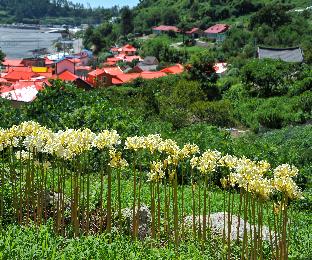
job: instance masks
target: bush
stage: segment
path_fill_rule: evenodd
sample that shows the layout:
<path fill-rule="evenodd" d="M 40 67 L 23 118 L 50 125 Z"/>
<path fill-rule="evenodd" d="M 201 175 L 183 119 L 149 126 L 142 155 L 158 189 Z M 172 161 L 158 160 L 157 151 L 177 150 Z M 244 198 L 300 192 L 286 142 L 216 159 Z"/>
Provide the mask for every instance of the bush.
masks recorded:
<path fill-rule="evenodd" d="M 232 115 L 233 108 L 230 102 L 226 100 L 222 101 L 214 101 L 210 102 L 200 101 L 197 102 L 192 105 L 192 110 L 195 116 L 201 120 L 199 121 L 202 121 L 212 125 L 215 125 L 223 127 L 231 126 L 235 125 L 235 122 Z"/>
<path fill-rule="evenodd" d="M 241 70 L 241 74 L 242 80 L 246 89 L 251 96 L 263 97 L 280 96 L 286 94 L 290 85 L 295 81 L 299 69 L 299 65 L 295 64 L 290 64 L 285 62 L 273 60 L 265 59 L 263 60 L 253 59 L 246 64 Z"/>

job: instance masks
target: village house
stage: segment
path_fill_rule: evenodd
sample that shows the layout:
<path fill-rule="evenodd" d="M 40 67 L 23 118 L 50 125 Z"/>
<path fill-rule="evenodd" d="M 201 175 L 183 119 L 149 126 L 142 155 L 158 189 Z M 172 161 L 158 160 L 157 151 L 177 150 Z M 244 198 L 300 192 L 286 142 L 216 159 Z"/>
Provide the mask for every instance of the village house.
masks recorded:
<path fill-rule="evenodd" d="M 132 81 L 139 78 L 146 79 L 154 79 L 162 77 L 167 76 L 167 74 L 163 72 L 158 71 L 154 72 L 146 71 L 145 72 L 137 73 L 119 74 L 113 77 L 112 82 L 112 84 L 116 85 L 120 85 L 131 82 Z"/>
<path fill-rule="evenodd" d="M 180 29 L 175 26 L 160 25 L 160 26 L 153 27 L 152 30 L 154 34 L 159 35 L 165 33 L 173 32 L 175 33 L 179 33 L 180 31 Z"/>
<path fill-rule="evenodd" d="M 109 86 L 113 85 L 113 83 L 112 79 L 117 75 L 124 74 L 122 70 L 118 67 L 110 67 L 112 68 L 106 67 L 108 68 L 98 69 L 97 69 L 89 73 L 87 77 L 87 82 L 96 87 L 100 85 L 103 86 Z"/>
<path fill-rule="evenodd" d="M 168 67 L 160 71 L 165 73 L 168 74 L 180 74 L 184 72 L 184 68 L 183 65 L 179 64 L 175 64 L 175 65 Z"/>
<path fill-rule="evenodd" d="M 90 90 L 92 89 L 92 85 L 78 76 L 68 71 L 65 71 L 58 75 L 54 75 L 54 76 L 55 79 L 59 79 L 63 81 L 72 83 L 78 87 L 86 90 Z"/>
<path fill-rule="evenodd" d="M 22 61 L 22 59 L 9 59 L 5 58 L 4 61 L 3 61 L 1 66 L 4 67 L 5 71 L 8 71 L 9 68 L 23 67 L 25 66 L 21 63 Z"/>
<path fill-rule="evenodd" d="M 25 67 L 45 67 L 45 58 L 24 58 L 23 60 L 22 58 L 21 64 Z"/>
<path fill-rule="evenodd" d="M 88 75 L 88 72 L 89 74 L 92 70 L 91 66 L 87 66 L 79 65 L 80 66 L 76 66 L 75 71 L 75 75 L 76 75 L 81 78 L 84 79 L 86 79 Z"/>
<path fill-rule="evenodd" d="M 112 47 L 110 50 L 111 53 L 115 56 L 119 55 L 117 54 L 122 54 L 124 56 L 132 56 L 136 54 L 137 50 L 135 47 L 129 44 L 127 44 L 119 48 L 117 47 Z"/>
<path fill-rule="evenodd" d="M 45 81 L 20 81 L 6 87 L 0 87 L 0 94 L 1 98 L 7 99 L 12 101 L 13 106 L 17 107 L 24 103 L 28 103 L 33 101 L 37 96 L 38 92 L 43 89 L 47 85 L 49 85 L 49 83 Z"/>
<path fill-rule="evenodd" d="M 65 71 L 68 71 L 72 73 L 73 74 L 75 74 L 75 69 L 76 63 L 71 59 L 65 58 L 56 62 L 55 74 L 56 73 L 58 75 Z"/>
<path fill-rule="evenodd" d="M 199 28 L 192 28 L 192 29 L 185 32 L 185 34 L 194 39 L 196 39 L 203 36 L 204 32 Z"/>
<path fill-rule="evenodd" d="M 223 41 L 226 37 L 227 32 L 229 29 L 229 25 L 225 24 L 216 24 L 210 27 L 206 30 L 204 32 L 205 35 L 208 39 L 213 40 L 218 42 L 219 41 Z"/>
<path fill-rule="evenodd" d="M 145 71 L 156 71 L 158 67 L 159 63 L 158 59 L 156 57 L 152 56 L 146 56 L 143 61 L 138 63 L 138 64 L 130 71 L 139 73 Z"/>
<path fill-rule="evenodd" d="M 127 44 L 121 48 L 121 53 L 125 54 L 127 56 L 131 56 L 135 55 L 135 54 L 137 50 L 136 48 L 129 44 Z"/>

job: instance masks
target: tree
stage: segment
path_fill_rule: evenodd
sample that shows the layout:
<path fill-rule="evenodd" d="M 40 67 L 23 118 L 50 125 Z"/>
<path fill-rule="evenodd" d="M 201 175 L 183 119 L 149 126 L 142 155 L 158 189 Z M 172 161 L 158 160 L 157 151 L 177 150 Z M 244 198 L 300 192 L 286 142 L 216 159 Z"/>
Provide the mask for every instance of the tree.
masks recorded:
<path fill-rule="evenodd" d="M 216 84 L 218 77 L 214 69 L 215 59 L 206 51 L 207 52 L 202 52 L 198 54 L 191 57 L 191 61 L 189 66 L 187 66 L 187 67 L 189 74 L 190 79 L 199 81 L 201 83 L 201 87 L 204 92 L 205 92 L 208 99 L 211 100 L 220 98 L 220 92 Z"/>
<path fill-rule="evenodd" d="M 290 16 L 287 12 L 290 7 L 287 5 L 280 4 L 276 3 L 272 4 L 269 4 L 262 8 L 251 17 L 250 24 L 250 28 L 252 29 L 259 25 L 265 24 L 275 29 L 282 25 L 283 25 L 290 22 L 291 21 L 291 17 Z"/>
<path fill-rule="evenodd" d="M 133 16 L 132 12 L 128 6 L 127 6 L 121 9 L 121 31 L 123 35 L 127 35 L 132 32 L 133 32 L 134 28 L 133 23 Z"/>
<path fill-rule="evenodd" d="M 277 60 L 265 59 L 253 59 L 248 62 L 241 70 L 242 81 L 246 90 L 248 91 L 250 95 L 259 97 L 263 97 L 280 96 L 286 94 L 290 85 L 296 80 L 297 75 L 300 68 L 298 64 L 292 64 Z"/>

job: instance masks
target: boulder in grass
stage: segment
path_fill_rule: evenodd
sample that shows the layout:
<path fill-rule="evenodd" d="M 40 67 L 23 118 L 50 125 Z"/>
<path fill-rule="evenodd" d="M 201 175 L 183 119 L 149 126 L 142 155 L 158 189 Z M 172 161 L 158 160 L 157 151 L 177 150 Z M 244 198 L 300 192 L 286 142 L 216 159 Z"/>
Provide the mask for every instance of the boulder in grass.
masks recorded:
<path fill-rule="evenodd" d="M 218 212 L 210 214 L 210 219 L 208 222 L 208 216 L 206 216 L 207 226 L 211 231 L 212 235 L 221 236 L 223 235 L 224 225 L 225 223 L 225 234 L 227 237 L 228 231 L 228 215 L 226 211 L 224 218 L 224 212 Z M 231 228 L 230 239 L 233 240 L 237 239 L 237 231 L 239 239 L 243 239 L 244 234 L 244 230 L 245 220 L 242 218 L 239 219 L 236 215 L 232 215 L 231 222 Z M 262 225 L 262 241 L 270 241 L 270 236 L 269 227 Z M 193 222 L 193 216 L 187 216 L 184 218 L 184 222 L 187 227 L 192 228 Z M 195 222 L 196 228 L 198 231 L 199 223 L 199 219 L 202 228 L 203 226 L 203 215 L 200 216 L 195 216 Z M 255 227 L 246 221 L 246 228 L 248 236 L 249 238 L 250 234 L 250 228 L 253 233 Z M 271 232 L 272 237 L 274 238 L 273 230 Z M 256 230 L 258 233 L 258 227 L 256 224 Z"/>
<path fill-rule="evenodd" d="M 146 205 L 142 204 L 138 212 L 136 211 L 138 215 L 139 220 L 138 227 L 138 238 L 142 240 L 143 239 L 151 235 L 151 213 L 149 209 Z M 124 221 L 127 225 L 128 230 L 132 232 L 133 232 L 133 223 L 132 208 L 124 208 L 126 209 L 122 209 L 122 217 Z"/>

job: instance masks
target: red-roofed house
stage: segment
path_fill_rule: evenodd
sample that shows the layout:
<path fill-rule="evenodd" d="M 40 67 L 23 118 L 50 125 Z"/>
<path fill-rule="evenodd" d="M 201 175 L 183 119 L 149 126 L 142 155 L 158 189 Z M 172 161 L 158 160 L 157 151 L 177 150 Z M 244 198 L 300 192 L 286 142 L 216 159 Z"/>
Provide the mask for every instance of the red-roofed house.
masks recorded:
<path fill-rule="evenodd" d="M 78 76 L 85 79 L 87 77 L 88 73 L 92 71 L 92 70 L 91 66 L 76 66 L 75 71 L 77 76 Z"/>
<path fill-rule="evenodd" d="M 129 62 L 130 63 L 134 60 L 143 61 L 143 59 L 139 56 L 134 56 L 136 55 L 132 56 L 125 56 L 123 61 L 125 62 Z"/>
<path fill-rule="evenodd" d="M 67 70 L 68 71 L 69 71 L 74 74 L 75 74 L 75 62 L 74 62 L 70 59 L 63 59 L 57 62 L 56 63 L 56 70 L 55 70 L 57 75 L 58 75 Z"/>
<path fill-rule="evenodd" d="M 121 59 L 114 57 L 109 57 L 111 58 L 107 58 L 106 60 L 107 61 L 102 64 L 105 66 L 116 66 L 117 62 L 121 60 Z"/>
<path fill-rule="evenodd" d="M 33 101 L 36 97 L 37 93 L 44 88 L 44 82 L 24 81 L 20 81 L 22 82 L 17 82 L 11 86 L 6 91 L 2 89 L 1 92 L 1 97 L 18 103 L 27 103 Z"/>
<path fill-rule="evenodd" d="M 2 78 L 6 79 L 8 81 L 14 82 L 22 80 L 31 80 L 32 78 L 40 76 L 40 75 L 31 71 L 18 71 L 12 70 L 11 72 L 7 73 L 7 75 Z"/>
<path fill-rule="evenodd" d="M 202 36 L 204 32 L 199 28 L 193 28 L 190 30 L 185 32 L 185 34 L 195 39 L 196 38 L 198 38 Z"/>
<path fill-rule="evenodd" d="M 138 78 L 147 79 L 153 79 L 162 77 L 167 76 L 167 74 L 163 72 L 158 71 L 158 72 L 145 71 L 141 73 L 136 73 L 122 74 L 116 75 L 112 82 L 115 85 L 120 85 L 126 83 L 128 83 Z"/>
<path fill-rule="evenodd" d="M 90 83 L 80 78 L 76 75 L 68 71 L 65 71 L 60 74 L 56 76 L 55 74 L 54 77 L 55 79 L 59 79 L 64 81 L 73 83 L 74 84 L 79 88 L 84 88 L 82 89 L 88 90 L 92 89 L 92 87 Z"/>
<path fill-rule="evenodd" d="M 54 65 L 54 61 L 53 61 L 46 57 L 45 60 L 45 66 L 48 67 L 52 67 Z"/>
<path fill-rule="evenodd" d="M 212 40 L 221 41 L 222 41 L 225 39 L 227 31 L 228 31 L 229 27 L 229 25 L 225 24 L 217 24 L 215 25 L 210 27 L 206 30 L 204 32 L 206 37 Z"/>
<path fill-rule="evenodd" d="M 175 26 L 159 25 L 161 26 L 154 27 L 152 28 L 153 32 L 153 33 L 158 35 L 164 33 L 172 32 L 179 33 L 180 31 L 180 29 Z"/>
<path fill-rule="evenodd" d="M 112 80 L 115 76 L 123 74 L 123 71 L 118 67 L 106 67 L 108 68 L 98 69 L 97 69 L 89 73 L 87 78 L 87 82 L 91 84 L 96 87 L 99 86 L 109 86 L 113 85 Z"/>
<path fill-rule="evenodd" d="M 128 56 L 136 55 L 135 54 L 135 53 L 137 50 L 135 47 L 129 44 L 127 44 L 121 48 L 121 52 Z"/>
<path fill-rule="evenodd" d="M 21 63 L 22 61 L 22 59 L 10 60 L 12 59 L 5 59 L 2 63 L 2 65 L 6 67 L 6 68 L 13 67 L 21 67 L 25 66 Z"/>
<path fill-rule="evenodd" d="M 183 73 L 184 69 L 184 68 L 181 64 L 177 64 L 166 68 L 160 71 L 168 74 L 179 74 Z"/>
<path fill-rule="evenodd" d="M 65 70 L 67 71 L 65 71 L 55 77 L 64 81 L 74 82 L 72 81 L 74 81 L 79 77 L 69 71 Z"/>

